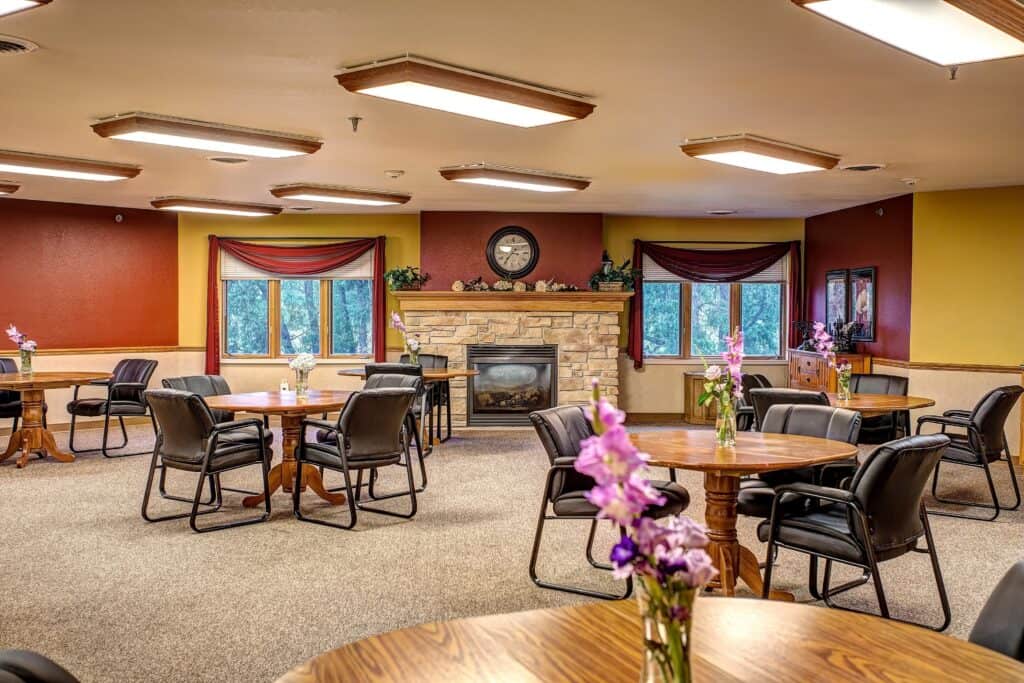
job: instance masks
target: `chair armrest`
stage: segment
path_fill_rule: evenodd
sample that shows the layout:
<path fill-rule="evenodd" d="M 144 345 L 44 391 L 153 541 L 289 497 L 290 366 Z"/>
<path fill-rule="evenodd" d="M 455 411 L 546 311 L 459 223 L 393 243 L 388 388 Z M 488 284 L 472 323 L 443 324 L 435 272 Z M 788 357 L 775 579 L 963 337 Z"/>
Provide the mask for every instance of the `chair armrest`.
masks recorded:
<path fill-rule="evenodd" d="M 333 432 L 338 432 L 338 427 L 337 422 L 313 418 L 305 418 L 302 423 L 303 428 L 312 427 L 323 429 Z"/>
<path fill-rule="evenodd" d="M 91 380 L 87 383 L 90 385 L 97 386 L 105 386 L 110 384 L 112 380 L 110 379 L 97 379 L 95 380 Z"/>
<path fill-rule="evenodd" d="M 856 499 L 851 491 L 837 488 L 801 483 L 795 483 L 776 487 L 776 501 L 783 493 L 790 493 L 801 497 L 828 501 L 858 507 Z"/>
<path fill-rule="evenodd" d="M 107 383 L 111 392 L 117 389 L 131 389 L 142 390 L 146 389 L 147 385 L 143 383 L 135 382 L 123 382 L 119 383 Z"/>
<path fill-rule="evenodd" d="M 837 478 L 841 481 L 849 479 L 851 474 L 855 473 L 859 465 L 855 458 L 849 461 L 844 461 L 826 464 L 820 467 L 816 472 L 819 485 L 824 485 L 819 483 L 828 481 L 827 477 Z M 844 488 L 840 484 L 840 488 Z"/>
<path fill-rule="evenodd" d="M 934 424 L 964 428 L 965 429 L 973 427 L 972 421 L 968 418 L 956 416 L 925 415 L 918 418 L 917 422 L 919 430 L 923 424 Z"/>
<path fill-rule="evenodd" d="M 249 418 L 215 424 L 211 432 L 217 434 L 254 426 L 260 431 L 262 431 L 262 421 L 257 418 Z"/>
<path fill-rule="evenodd" d="M 575 457 L 557 457 L 551 464 L 551 469 L 574 469 Z"/>
<path fill-rule="evenodd" d="M 948 410 L 942 413 L 943 417 L 956 417 L 969 418 L 971 415 L 971 411 L 959 409 L 954 410 Z"/>

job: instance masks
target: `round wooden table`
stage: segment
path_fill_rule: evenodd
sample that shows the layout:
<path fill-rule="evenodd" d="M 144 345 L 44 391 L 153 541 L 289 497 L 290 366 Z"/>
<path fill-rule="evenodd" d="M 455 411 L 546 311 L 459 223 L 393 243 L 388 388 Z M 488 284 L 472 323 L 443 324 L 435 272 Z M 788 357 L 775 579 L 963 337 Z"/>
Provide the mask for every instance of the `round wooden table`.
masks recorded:
<path fill-rule="evenodd" d="M 367 638 L 325 653 L 301 665 L 281 677 L 276 683 L 424 683 L 517 682 L 636 683 L 642 662 L 642 630 L 635 601 L 617 601 L 432 623 Z M 782 681 L 849 682 L 940 681 L 1003 683 L 1024 680 L 1024 664 L 992 651 L 915 626 L 841 610 L 758 600 L 701 597 L 696 602 L 691 659 L 695 682 L 720 683 Z"/>
<path fill-rule="evenodd" d="M 868 417 L 929 407 L 935 405 L 935 401 L 931 399 L 922 397 L 880 394 L 867 394 L 855 393 L 847 400 L 839 400 L 837 393 L 829 393 L 828 397 L 832 406 L 856 411 L 861 413 L 863 417 Z"/>
<path fill-rule="evenodd" d="M 104 372 L 35 372 L 31 374 L 9 373 L 0 375 L 0 390 L 15 391 L 21 393 L 22 411 L 22 427 L 11 435 L 6 451 L 0 457 L 0 462 L 10 457 L 19 450 L 23 452 L 16 464 L 17 468 L 25 467 L 31 452 L 46 452 L 60 462 L 72 462 L 76 458 L 70 453 L 62 451 L 57 447 L 52 433 L 42 425 L 43 415 L 44 393 L 46 389 L 66 388 L 74 386 L 87 384 L 93 381 L 110 379 L 112 374 Z"/>
<path fill-rule="evenodd" d="M 855 457 L 858 452 L 857 446 L 843 442 L 803 436 L 754 432 L 738 432 L 736 446 L 729 448 L 719 448 L 715 442 L 715 430 L 666 430 L 630 433 L 630 437 L 636 447 L 650 455 L 650 464 L 656 466 L 703 471 L 706 504 L 705 519 L 710 541 L 708 551 L 720 574 L 714 585 L 728 596 L 734 595 L 737 578 L 741 579 L 757 596 L 761 595 L 762 581 L 757 558 L 751 550 L 739 544 L 737 534 L 737 502 L 741 476 L 767 471 L 802 468 Z M 793 600 L 792 594 L 772 590 L 771 598 Z"/>
<path fill-rule="evenodd" d="M 295 455 L 301 433 L 303 419 L 308 415 L 334 411 L 343 407 L 353 392 L 333 390 L 309 390 L 307 397 L 298 397 L 294 391 L 259 392 L 206 397 L 207 405 L 212 409 L 234 412 L 244 412 L 279 416 L 282 424 L 282 462 L 274 466 L 269 473 L 269 485 L 271 494 L 280 488 L 287 492 L 292 492 L 296 474 Z M 307 486 L 323 499 L 334 505 L 345 504 L 346 495 L 328 492 L 316 467 L 306 464 L 303 470 L 303 486 Z M 245 507 L 255 507 L 263 503 L 264 495 L 247 496 L 242 502 Z"/>

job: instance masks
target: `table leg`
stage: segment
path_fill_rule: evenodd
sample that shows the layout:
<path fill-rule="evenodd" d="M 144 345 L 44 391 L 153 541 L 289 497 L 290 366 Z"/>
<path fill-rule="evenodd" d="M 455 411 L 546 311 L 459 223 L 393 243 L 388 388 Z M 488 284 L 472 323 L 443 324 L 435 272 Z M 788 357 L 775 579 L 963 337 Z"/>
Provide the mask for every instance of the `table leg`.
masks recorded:
<path fill-rule="evenodd" d="M 295 455 L 301 434 L 303 415 L 282 415 L 282 462 L 272 467 L 268 475 L 270 495 L 280 489 L 289 492 L 293 492 L 296 470 L 296 462 Z M 344 493 L 331 493 L 326 490 L 318 469 L 306 463 L 303 467 L 303 491 L 308 486 L 320 497 L 333 505 L 341 505 L 347 501 Z M 244 507 L 255 507 L 263 504 L 264 498 L 263 493 L 243 498 Z"/>
<path fill-rule="evenodd" d="M 751 550 L 739 544 L 737 533 L 737 501 L 739 489 L 739 476 L 708 471 L 705 475 L 705 490 L 706 504 L 705 521 L 708 528 L 709 543 L 708 552 L 719 572 L 719 578 L 711 585 L 727 596 L 734 596 L 737 580 L 742 580 L 757 596 L 761 595 L 763 584 L 757 558 Z M 793 601 L 794 595 L 780 591 L 772 591 L 770 598 L 775 599 Z"/>
<path fill-rule="evenodd" d="M 74 456 L 59 449 L 52 434 L 42 426 L 44 394 L 43 390 L 33 389 L 21 391 L 22 413 L 22 428 L 12 434 L 6 450 L 0 458 L 0 462 L 12 456 L 20 449 L 22 453 L 16 464 L 16 468 L 23 468 L 27 463 L 31 452 L 45 452 L 61 462 L 71 462 L 75 460 Z"/>

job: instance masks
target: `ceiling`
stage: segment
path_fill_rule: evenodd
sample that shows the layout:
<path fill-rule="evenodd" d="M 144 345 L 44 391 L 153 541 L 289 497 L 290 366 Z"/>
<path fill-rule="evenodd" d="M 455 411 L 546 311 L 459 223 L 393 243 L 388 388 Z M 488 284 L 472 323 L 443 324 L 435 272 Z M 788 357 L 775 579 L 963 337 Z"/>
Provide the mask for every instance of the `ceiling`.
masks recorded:
<path fill-rule="evenodd" d="M 1019 110 L 1024 58 L 964 66 L 954 82 L 946 71 L 817 17 L 786 0 L 522 0 L 506 3 L 453 0 L 346 2 L 330 0 L 175 0 L 170 2 L 115 0 L 55 0 L 47 7 L 0 19 L 0 32 L 37 42 L 38 52 L 0 58 L 0 148 L 140 164 L 145 171 L 133 181 L 95 183 L 23 177 L 19 198 L 145 208 L 156 195 L 179 195 L 271 203 L 270 185 L 294 182 L 341 184 L 412 193 L 413 200 L 398 210 L 584 211 L 697 217 L 712 209 L 736 209 L 744 217 L 807 216 L 909 191 L 901 178 L 918 177 L 917 191 L 1024 184 L 1024 118 Z M 349 93 L 332 78 L 343 67 L 406 53 L 594 96 L 596 111 L 586 120 L 522 129 Z M 207 153 L 99 138 L 88 127 L 98 118 L 127 111 L 143 111 L 321 137 L 326 146 L 312 156 L 226 166 L 206 160 Z M 843 171 L 777 176 L 690 159 L 677 150 L 682 139 L 746 131 L 838 154 L 847 162 L 885 162 L 889 168 L 866 175 Z M 479 161 L 590 176 L 594 184 L 580 193 L 534 193 L 447 182 L 436 173 L 440 166 Z M 406 171 L 398 181 L 384 177 L 387 168 Z M 356 134 L 346 118 L 364 117 Z M 317 212 L 344 212 L 328 204 Z"/>

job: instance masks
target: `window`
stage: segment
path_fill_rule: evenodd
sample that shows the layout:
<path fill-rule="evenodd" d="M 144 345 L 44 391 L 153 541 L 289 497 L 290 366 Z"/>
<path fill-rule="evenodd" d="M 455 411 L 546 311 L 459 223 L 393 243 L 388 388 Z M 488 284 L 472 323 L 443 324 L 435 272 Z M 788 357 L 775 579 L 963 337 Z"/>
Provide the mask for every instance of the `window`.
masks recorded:
<path fill-rule="evenodd" d="M 320 357 L 353 356 L 371 356 L 373 352 L 373 310 L 372 251 L 350 264 L 315 278 L 294 278 L 259 271 L 227 254 L 222 254 L 221 271 L 223 294 L 223 349 L 225 357 L 282 358 L 307 353 Z"/>
<path fill-rule="evenodd" d="M 645 280 L 643 286 L 644 356 L 649 357 L 694 358 L 718 355 L 725 351 L 725 338 L 738 326 L 744 331 L 745 353 L 748 357 L 778 358 L 782 356 L 785 325 L 785 303 L 787 258 L 783 258 L 774 266 L 746 281 L 731 283 L 696 283 L 683 280 L 659 267 L 649 259 L 644 262 Z"/>

